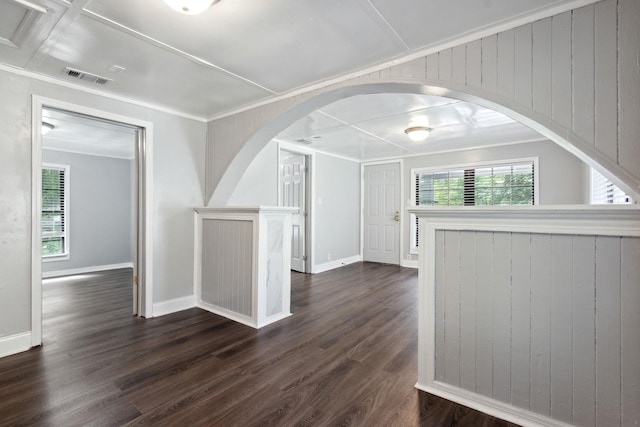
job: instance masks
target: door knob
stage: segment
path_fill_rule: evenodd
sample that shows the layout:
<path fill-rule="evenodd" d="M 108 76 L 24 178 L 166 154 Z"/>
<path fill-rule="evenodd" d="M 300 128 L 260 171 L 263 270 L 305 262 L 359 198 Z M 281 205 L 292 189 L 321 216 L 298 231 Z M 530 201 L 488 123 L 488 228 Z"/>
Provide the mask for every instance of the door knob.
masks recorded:
<path fill-rule="evenodd" d="M 399 222 L 400 220 L 399 211 L 395 211 L 394 221 Z"/>

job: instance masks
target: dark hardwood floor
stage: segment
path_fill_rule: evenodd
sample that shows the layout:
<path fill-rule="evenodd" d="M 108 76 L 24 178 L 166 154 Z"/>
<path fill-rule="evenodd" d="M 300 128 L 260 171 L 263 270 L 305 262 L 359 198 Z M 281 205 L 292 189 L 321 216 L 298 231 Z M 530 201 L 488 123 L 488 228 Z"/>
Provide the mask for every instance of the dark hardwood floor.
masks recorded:
<path fill-rule="evenodd" d="M 292 273 L 292 316 L 258 331 L 196 308 L 146 321 L 131 315 L 130 270 L 119 270 L 49 281 L 44 283 L 44 346 L 24 353 L 0 359 L 0 425 L 92 426 L 115 425 L 233 426 L 507 426 L 511 424 L 416 390 L 417 364 L 417 271 L 363 262 L 314 276 Z"/>

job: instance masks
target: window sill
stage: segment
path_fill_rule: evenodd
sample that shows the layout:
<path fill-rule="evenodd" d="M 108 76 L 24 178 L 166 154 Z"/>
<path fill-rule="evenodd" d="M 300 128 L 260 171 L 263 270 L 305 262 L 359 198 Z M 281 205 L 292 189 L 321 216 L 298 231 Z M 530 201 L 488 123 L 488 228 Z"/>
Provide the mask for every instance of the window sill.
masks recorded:
<path fill-rule="evenodd" d="M 59 255 L 54 255 L 42 256 L 42 262 L 49 262 L 66 261 L 70 259 L 70 255 L 68 254 L 61 254 Z"/>

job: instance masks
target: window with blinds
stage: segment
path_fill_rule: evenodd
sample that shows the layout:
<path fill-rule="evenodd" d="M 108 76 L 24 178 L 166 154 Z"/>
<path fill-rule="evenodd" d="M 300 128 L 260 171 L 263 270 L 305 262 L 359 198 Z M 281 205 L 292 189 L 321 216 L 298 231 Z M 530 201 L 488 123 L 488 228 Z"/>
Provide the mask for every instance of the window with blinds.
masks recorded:
<path fill-rule="evenodd" d="M 42 218 L 41 222 L 42 240 L 42 257 L 64 256 L 68 254 L 67 234 L 68 232 L 67 222 L 68 174 L 68 166 L 48 165 L 44 165 L 42 171 Z"/>
<path fill-rule="evenodd" d="M 534 205 L 535 199 L 534 161 L 529 161 L 477 167 L 467 167 L 448 170 L 414 170 L 415 206 L 493 206 Z M 419 243 L 418 222 L 416 217 L 413 221 L 412 240 L 414 249 L 418 248 Z"/>
<path fill-rule="evenodd" d="M 591 204 L 629 204 L 633 203 L 631 197 L 627 195 L 619 188 L 601 174 L 595 170 L 591 168 Z"/>

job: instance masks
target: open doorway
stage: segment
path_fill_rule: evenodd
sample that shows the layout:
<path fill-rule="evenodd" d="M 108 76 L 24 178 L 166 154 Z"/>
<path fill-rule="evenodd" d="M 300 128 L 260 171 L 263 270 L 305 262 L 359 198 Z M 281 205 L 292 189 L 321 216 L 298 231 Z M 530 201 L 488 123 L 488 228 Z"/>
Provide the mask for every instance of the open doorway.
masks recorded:
<path fill-rule="evenodd" d="M 135 160 L 138 127 L 48 107 L 42 109 L 42 208 L 41 212 L 43 284 L 67 282 L 67 286 L 86 292 L 90 288 L 78 283 L 78 275 L 121 269 L 124 281 L 135 287 L 135 257 L 137 241 L 135 230 L 136 207 L 135 198 L 136 187 Z M 129 296 L 133 314 L 137 314 L 137 292 L 132 291 Z"/>
<path fill-rule="evenodd" d="M 43 278 L 79 275 L 90 275 L 99 271 L 116 271 L 128 288 L 130 313 L 145 317 L 151 316 L 151 293 L 147 258 L 149 243 L 147 228 L 150 221 L 147 207 L 149 203 L 148 178 L 150 174 L 147 164 L 150 151 L 146 136 L 151 124 L 127 118 L 54 101 L 34 98 L 33 125 L 33 207 L 32 320 L 33 324 L 32 345 L 42 344 Z"/>

